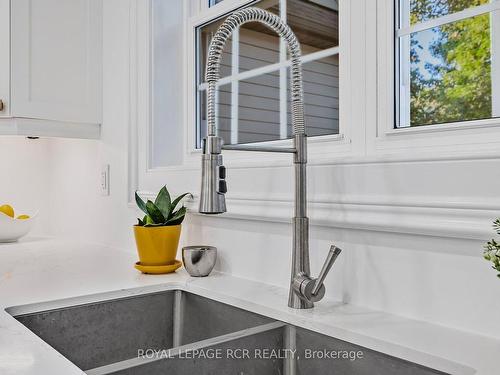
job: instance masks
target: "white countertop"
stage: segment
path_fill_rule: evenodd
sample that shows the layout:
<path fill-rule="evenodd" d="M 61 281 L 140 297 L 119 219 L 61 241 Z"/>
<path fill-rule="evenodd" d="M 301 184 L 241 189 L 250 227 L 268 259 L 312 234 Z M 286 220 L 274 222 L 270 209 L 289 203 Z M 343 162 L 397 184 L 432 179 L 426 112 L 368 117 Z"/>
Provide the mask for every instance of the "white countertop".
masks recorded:
<path fill-rule="evenodd" d="M 7 313 L 5 309 L 14 306 L 109 292 L 117 294 L 138 294 L 150 291 L 174 289 L 181 289 L 325 334 L 422 365 L 454 374 L 494 375 L 499 372 L 500 341 L 494 339 L 398 316 L 332 301 L 320 301 L 313 310 L 294 310 L 287 307 L 287 289 L 216 273 L 206 278 L 190 278 L 183 269 L 168 275 L 142 275 L 131 266 L 136 260 L 133 254 L 108 247 L 91 244 L 79 244 L 53 239 L 33 238 L 14 244 L 0 244 L 0 374 L 32 375 L 37 374 L 65 375 L 82 374 L 80 370 Z"/>

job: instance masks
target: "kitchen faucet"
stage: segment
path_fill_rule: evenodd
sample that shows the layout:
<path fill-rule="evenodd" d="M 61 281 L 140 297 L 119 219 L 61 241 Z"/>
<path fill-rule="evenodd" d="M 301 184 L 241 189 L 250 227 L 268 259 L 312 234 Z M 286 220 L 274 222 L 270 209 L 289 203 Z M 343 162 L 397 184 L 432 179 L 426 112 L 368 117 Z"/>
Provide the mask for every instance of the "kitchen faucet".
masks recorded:
<path fill-rule="evenodd" d="M 293 240 L 292 267 L 288 306 L 297 309 L 313 308 L 315 302 L 322 299 L 325 293 L 324 280 L 341 250 L 332 245 L 318 278 L 314 279 L 310 277 L 309 249 L 309 224 L 307 216 L 306 176 L 307 154 L 307 139 L 305 129 L 301 56 L 300 44 L 290 27 L 277 16 L 260 8 L 250 7 L 233 13 L 223 22 L 211 40 L 206 66 L 207 98 L 207 114 L 208 132 L 202 143 L 202 179 L 199 212 L 205 214 L 218 214 L 226 212 L 225 195 L 227 191 L 226 172 L 221 154 L 222 150 L 231 150 L 292 153 L 294 158 L 295 180 L 295 205 L 293 221 Z M 293 142 L 293 147 L 234 145 L 223 145 L 223 139 L 216 135 L 215 100 L 216 85 L 218 81 L 222 52 L 227 40 L 235 29 L 248 22 L 259 22 L 273 30 L 286 42 L 291 59 L 291 95 Z"/>

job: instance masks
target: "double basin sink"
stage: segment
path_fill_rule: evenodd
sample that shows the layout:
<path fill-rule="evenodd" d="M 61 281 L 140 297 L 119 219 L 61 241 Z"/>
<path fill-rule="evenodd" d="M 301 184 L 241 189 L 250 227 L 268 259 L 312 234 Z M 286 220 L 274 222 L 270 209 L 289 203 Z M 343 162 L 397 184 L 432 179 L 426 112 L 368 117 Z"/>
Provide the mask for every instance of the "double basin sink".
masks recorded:
<path fill-rule="evenodd" d="M 275 375 L 313 374 L 372 375 L 424 375 L 445 373 L 314 332 L 190 293 L 178 290 L 171 290 L 96 301 L 76 301 L 41 307 L 36 312 L 31 308 L 14 308 L 10 313 L 21 323 L 89 375 L 150 375 L 163 374 L 240 375 L 244 374 Z"/>

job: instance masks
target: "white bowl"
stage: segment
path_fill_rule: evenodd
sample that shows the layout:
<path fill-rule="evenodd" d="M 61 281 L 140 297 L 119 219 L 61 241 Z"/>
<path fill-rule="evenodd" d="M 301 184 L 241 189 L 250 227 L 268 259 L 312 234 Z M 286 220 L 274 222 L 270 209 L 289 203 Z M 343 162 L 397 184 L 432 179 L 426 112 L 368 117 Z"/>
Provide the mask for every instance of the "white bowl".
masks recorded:
<path fill-rule="evenodd" d="M 30 218 L 28 219 L 20 219 L 12 218 L 9 216 L 0 212 L 0 242 L 14 242 L 29 233 L 33 225 L 37 212 L 32 215 L 29 212 Z"/>

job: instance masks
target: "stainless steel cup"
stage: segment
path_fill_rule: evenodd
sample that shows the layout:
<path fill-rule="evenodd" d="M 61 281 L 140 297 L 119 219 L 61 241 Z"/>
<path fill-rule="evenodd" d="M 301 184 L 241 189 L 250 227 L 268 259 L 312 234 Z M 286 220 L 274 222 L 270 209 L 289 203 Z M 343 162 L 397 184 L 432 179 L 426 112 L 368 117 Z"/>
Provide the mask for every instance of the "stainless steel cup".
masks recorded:
<path fill-rule="evenodd" d="M 212 246 L 205 246 L 189 246 L 183 247 L 182 252 L 182 257 L 184 265 L 187 271 L 191 276 L 198 277 L 203 277 L 208 276 L 214 267 L 217 259 L 217 248 Z"/>

